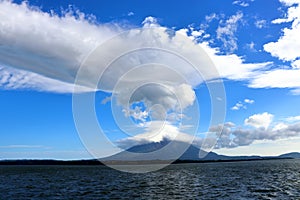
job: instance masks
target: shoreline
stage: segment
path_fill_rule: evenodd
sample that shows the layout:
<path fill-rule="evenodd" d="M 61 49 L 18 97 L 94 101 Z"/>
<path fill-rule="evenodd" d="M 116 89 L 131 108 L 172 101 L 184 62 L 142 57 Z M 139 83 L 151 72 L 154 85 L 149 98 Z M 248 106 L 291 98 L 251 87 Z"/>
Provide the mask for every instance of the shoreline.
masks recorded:
<path fill-rule="evenodd" d="M 49 159 L 43 160 L 30 159 L 14 160 L 1 160 L 0 162 L 0 166 L 11 165 L 17 166 L 18 165 L 29 165 L 27 166 L 34 165 L 75 165 L 73 166 L 80 165 L 90 166 L 101 165 L 137 165 L 158 164 L 178 164 L 199 163 L 214 163 L 235 162 L 256 161 L 275 160 L 279 160 L 296 159 L 294 158 L 285 158 L 269 157 L 265 158 L 261 157 L 263 158 L 243 159 L 219 160 L 176 160 L 172 162 L 167 160 L 156 160 L 134 161 L 102 161 L 94 159 L 94 160 L 56 160 Z"/>

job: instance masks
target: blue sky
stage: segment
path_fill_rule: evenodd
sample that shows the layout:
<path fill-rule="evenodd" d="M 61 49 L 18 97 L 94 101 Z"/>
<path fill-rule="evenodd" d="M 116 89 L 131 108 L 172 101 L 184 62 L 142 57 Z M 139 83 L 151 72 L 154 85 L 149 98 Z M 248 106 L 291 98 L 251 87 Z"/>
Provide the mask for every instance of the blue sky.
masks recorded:
<path fill-rule="evenodd" d="M 156 28 L 162 39 L 166 29 L 184 38 L 191 47 L 181 49 L 168 40 L 158 39 L 163 47 L 177 48 L 184 55 L 190 55 L 192 59 L 208 56 L 213 62 L 218 73 L 204 81 L 188 75 L 186 84 L 174 80 L 168 71 L 158 71 L 152 74 L 146 69 L 123 79 L 117 90 L 113 90 L 111 85 L 123 75 L 127 68 L 121 66 L 122 60 L 112 65 L 103 81 L 103 85 L 98 87 L 96 92 L 91 90 L 89 79 L 81 80 L 77 95 L 95 94 L 93 107 L 99 123 L 108 138 L 115 143 L 125 147 L 143 142 L 158 141 L 163 137 L 170 139 L 176 134 L 180 135 L 177 139 L 183 141 L 189 140 L 189 134 L 196 134 L 195 145 L 201 143 L 204 135 L 222 135 L 215 147 L 214 152 L 229 155 L 276 155 L 299 150 L 300 134 L 300 112 L 298 106 L 300 99 L 300 43 L 298 36 L 300 25 L 300 2 L 296 0 L 275 0 L 265 1 L 251 0 L 223 1 L 219 0 L 189 1 L 182 3 L 171 1 L 67 1 L 41 1 L 37 0 L 24 3 L 20 1 L 0 1 L 0 155 L 0 159 L 29 158 L 44 158 L 67 159 L 90 158 L 86 141 L 73 116 L 72 101 L 73 85 L 79 66 L 90 58 L 91 52 L 100 46 L 109 52 L 115 49 L 108 40 L 125 31 L 125 39 L 120 42 L 121 47 L 133 41 L 140 43 L 151 41 L 157 42 L 150 35 L 145 42 L 140 37 L 134 38 L 127 37 L 126 32 L 139 27 L 142 35 L 148 27 Z M 225 103 L 226 112 L 223 120 L 216 124 L 210 122 L 212 101 L 206 84 L 213 80 L 224 86 L 226 95 L 219 99 Z M 163 87 L 145 87 L 138 90 L 133 98 L 136 102 L 129 108 L 125 107 L 126 94 L 123 90 L 131 87 L 128 80 L 146 77 L 158 81 L 157 74 L 173 82 Z M 148 139 L 165 116 L 160 113 L 162 108 L 167 109 L 167 125 L 160 135 Z M 179 70 L 181 74 L 194 74 L 185 66 L 177 67 L 175 61 L 166 61 L 172 69 Z M 186 127 L 195 125 L 196 121 L 195 110 L 200 117 L 199 128 L 188 131 Z M 148 54 L 142 55 L 136 54 L 142 64 L 151 59 Z M 147 95 L 146 102 L 140 103 L 140 94 Z M 197 54 L 199 47 L 207 54 Z M 154 122 L 152 127 L 148 127 L 151 118 Z M 182 106 L 180 111 L 175 107 L 178 103 Z M 157 104 L 164 106 L 148 108 Z M 201 69 L 210 74 L 209 69 Z M 133 122 L 134 128 L 127 121 Z M 195 109 L 198 104 L 199 110 Z"/>

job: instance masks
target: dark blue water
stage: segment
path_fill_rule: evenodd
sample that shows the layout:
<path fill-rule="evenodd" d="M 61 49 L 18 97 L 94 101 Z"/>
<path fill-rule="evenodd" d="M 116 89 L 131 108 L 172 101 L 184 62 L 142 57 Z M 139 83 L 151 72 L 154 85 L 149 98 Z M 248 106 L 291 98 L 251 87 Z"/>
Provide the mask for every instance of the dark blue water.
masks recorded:
<path fill-rule="evenodd" d="M 113 199 L 300 199 L 300 160 L 272 160 L 268 161 L 250 161 L 242 162 L 220 163 L 179 164 L 170 166 L 159 171 L 143 174 L 133 174 L 116 171 L 104 166 L 0 166 L 0 199 Z"/>

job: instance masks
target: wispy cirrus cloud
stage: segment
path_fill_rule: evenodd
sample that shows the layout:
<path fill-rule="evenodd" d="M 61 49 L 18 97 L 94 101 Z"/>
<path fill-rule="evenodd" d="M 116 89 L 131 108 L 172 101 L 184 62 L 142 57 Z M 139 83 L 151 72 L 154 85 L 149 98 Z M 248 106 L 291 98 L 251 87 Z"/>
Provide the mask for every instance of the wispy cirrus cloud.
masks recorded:
<path fill-rule="evenodd" d="M 217 39 L 218 39 L 223 43 L 224 49 L 227 51 L 225 52 L 231 53 L 238 49 L 237 41 L 236 32 L 238 28 L 239 23 L 242 22 L 243 14 L 242 12 L 237 12 L 236 14 L 231 16 L 225 21 L 221 21 L 218 28 L 217 29 Z"/>

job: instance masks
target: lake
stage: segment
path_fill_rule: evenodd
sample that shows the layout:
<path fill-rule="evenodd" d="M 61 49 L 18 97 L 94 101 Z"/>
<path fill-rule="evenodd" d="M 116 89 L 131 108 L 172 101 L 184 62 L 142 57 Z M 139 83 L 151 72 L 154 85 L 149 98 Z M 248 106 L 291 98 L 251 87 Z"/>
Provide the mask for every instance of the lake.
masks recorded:
<path fill-rule="evenodd" d="M 143 174 L 132 174 L 117 171 L 104 166 L 0 166 L 0 199 L 100 199 L 211 199 L 300 199 L 300 160 L 295 159 L 293 160 L 276 160 L 211 163 L 178 164 L 169 166 L 159 171 Z"/>

